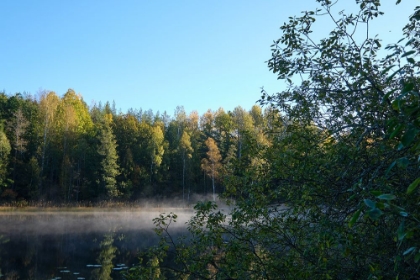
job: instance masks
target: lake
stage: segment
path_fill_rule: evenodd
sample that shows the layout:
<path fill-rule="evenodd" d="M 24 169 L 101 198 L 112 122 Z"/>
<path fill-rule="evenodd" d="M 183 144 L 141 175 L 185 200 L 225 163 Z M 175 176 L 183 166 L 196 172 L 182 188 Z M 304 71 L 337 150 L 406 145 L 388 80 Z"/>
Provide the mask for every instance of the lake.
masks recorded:
<path fill-rule="evenodd" d="M 131 210 L 48 211 L 26 211 L 0 212 L 0 271 L 1 279 L 122 279 L 121 272 L 138 263 L 138 255 L 149 247 L 156 244 L 159 240 L 153 230 L 153 219 L 163 212 L 168 213 L 172 211 L 178 214 L 179 218 L 173 229 L 177 234 L 185 231 L 185 223 L 192 214 L 192 210 L 174 209 L 159 209 L 155 211 L 137 210 Z"/>

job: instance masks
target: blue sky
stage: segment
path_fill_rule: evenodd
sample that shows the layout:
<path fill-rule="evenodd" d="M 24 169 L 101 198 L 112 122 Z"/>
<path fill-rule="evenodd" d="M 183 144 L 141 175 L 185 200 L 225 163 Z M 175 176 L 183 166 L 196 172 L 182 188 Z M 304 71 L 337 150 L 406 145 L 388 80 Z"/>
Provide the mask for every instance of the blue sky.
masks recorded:
<path fill-rule="evenodd" d="M 208 109 L 217 110 L 220 106 L 229 111 L 238 105 L 248 109 L 259 99 L 261 86 L 272 93 L 285 89 L 283 82 L 277 80 L 275 75 L 269 71 L 265 63 L 271 56 L 270 44 L 281 35 L 279 28 L 290 16 L 298 15 L 301 11 L 317 7 L 316 0 L 252 0 L 226 0 L 222 1 L 188 0 L 169 1 L 116 0 L 1 0 L 0 51 L 0 89 L 9 94 L 25 91 L 35 95 L 41 90 L 52 90 L 61 96 L 70 88 L 81 94 L 88 105 L 100 102 L 115 101 L 116 107 L 124 112 L 129 108 L 158 111 L 172 115 L 177 105 L 183 105 L 187 113 L 196 109 L 201 115 Z M 394 6 L 395 0 L 384 0 L 386 17 L 373 28 L 373 32 L 380 33 L 380 37 L 393 42 L 401 37 L 401 29 L 416 6 L 420 4 L 420 0 L 403 0 L 399 6 Z M 355 1 L 341 0 L 347 4 Z"/>

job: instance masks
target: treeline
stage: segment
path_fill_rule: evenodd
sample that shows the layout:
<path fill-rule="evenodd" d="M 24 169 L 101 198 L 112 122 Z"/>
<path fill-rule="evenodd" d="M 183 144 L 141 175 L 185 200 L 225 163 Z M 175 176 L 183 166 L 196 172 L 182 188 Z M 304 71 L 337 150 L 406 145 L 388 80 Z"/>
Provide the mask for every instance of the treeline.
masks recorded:
<path fill-rule="evenodd" d="M 232 175 L 237 175 L 258 164 L 258 155 L 248 152 L 258 146 L 269 146 L 271 141 L 264 133 L 276 118 L 273 110 L 268 109 L 264 110 L 255 104 L 249 111 L 239 107 L 227 112 L 220 108 L 216 111 L 209 110 L 200 116 L 196 111 L 187 114 L 183 107 L 177 107 L 173 117 L 163 113 L 131 109 L 126 113 L 117 112 L 114 105 L 107 103 L 103 106 L 99 104 L 89 108 L 80 95 L 70 88 L 61 98 L 55 92 L 44 92 L 38 99 L 28 95 L 17 94 L 10 96 L 0 92 L 0 198 L 2 202 L 25 201 L 43 201 L 66 202 L 95 201 L 112 199 L 127 200 L 134 200 L 143 198 L 177 196 L 187 203 L 192 193 L 213 194 L 224 191 L 222 180 Z M 234 164 L 239 159 L 248 166 Z"/>

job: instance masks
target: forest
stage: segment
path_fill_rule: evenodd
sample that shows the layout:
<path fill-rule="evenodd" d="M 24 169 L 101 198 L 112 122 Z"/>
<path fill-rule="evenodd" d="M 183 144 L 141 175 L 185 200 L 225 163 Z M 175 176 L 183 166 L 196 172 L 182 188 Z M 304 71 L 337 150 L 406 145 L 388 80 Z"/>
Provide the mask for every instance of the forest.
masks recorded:
<path fill-rule="evenodd" d="M 281 37 L 273 42 L 267 64 L 269 70 L 288 86 L 284 91 L 269 93 L 262 89 L 259 102 L 248 111 L 240 107 L 226 113 L 223 109 L 207 112 L 201 116 L 194 112 L 188 114 L 179 106 L 173 117 L 135 110 L 120 115 L 109 103 L 88 108 L 74 91 L 70 90 L 60 98 L 54 92 L 46 92 L 37 99 L 20 95 L 10 96 L 2 95 L 0 102 L 2 118 L 0 177 L 2 201 L 27 201 L 38 200 L 69 201 L 134 200 L 144 197 L 179 196 L 186 204 L 193 193 L 217 194 L 233 205 L 228 213 L 211 200 L 198 202 L 194 207 L 195 213 L 187 223 L 188 235 L 178 239 L 171 233 L 171 225 L 177 221 L 177 213 L 163 213 L 153 220 L 161 242 L 142 255 L 139 264 L 128 271 L 126 279 L 418 279 L 420 274 L 420 141 L 420 60 L 420 7 L 415 7 L 406 22 L 398 42 L 381 46 L 386 34 L 371 34 L 370 29 L 378 17 L 389 16 L 382 13 L 380 0 L 356 0 L 353 4 L 357 12 L 336 11 L 335 6 L 339 1 L 317 0 L 318 9 L 306 11 L 287 19 L 281 27 Z M 320 19 L 329 21 L 329 32 L 323 39 L 316 36 L 316 23 Z"/>
<path fill-rule="evenodd" d="M 232 166 L 233 162 L 241 158 L 246 161 L 249 169 L 258 164 L 259 159 L 248 151 L 254 145 L 268 146 L 272 140 L 264 132 L 276 119 L 274 111 L 255 105 L 248 111 L 239 106 L 232 111 L 225 112 L 222 107 L 215 111 L 209 110 L 200 116 L 196 111 L 187 114 L 182 106 L 177 106 L 173 117 L 140 109 L 131 109 L 126 113 L 116 112 L 115 105 L 111 106 L 109 102 L 104 105 L 99 104 L 88 108 L 81 95 L 70 88 L 62 97 L 51 91 L 42 92 L 37 98 L 27 94 L 17 94 L 9 96 L 0 92 L 1 146 L 0 200 L 11 205 L 25 205 L 31 202 L 46 201 L 58 204 L 69 203 L 83 203 L 105 201 L 133 201 L 149 198 L 177 197 L 188 205 L 192 194 L 218 194 L 225 190 L 221 181 L 236 172 Z"/>

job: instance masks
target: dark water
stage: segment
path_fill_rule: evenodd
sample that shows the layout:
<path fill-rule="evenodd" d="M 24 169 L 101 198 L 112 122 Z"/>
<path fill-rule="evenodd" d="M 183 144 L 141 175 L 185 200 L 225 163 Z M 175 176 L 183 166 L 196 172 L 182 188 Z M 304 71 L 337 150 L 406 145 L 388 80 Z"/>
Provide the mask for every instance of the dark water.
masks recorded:
<path fill-rule="evenodd" d="M 154 232 L 152 219 L 157 216 L 160 212 L 148 211 L 128 211 L 108 212 L 80 212 L 40 212 L 32 213 L 24 212 L 0 213 L 0 267 L 1 279 L 122 279 L 121 271 L 126 270 L 138 263 L 138 254 L 151 246 L 156 244 L 158 240 Z M 183 231 L 184 225 L 191 213 L 175 210 L 177 214 L 181 213 L 174 229 L 178 234 Z"/>

